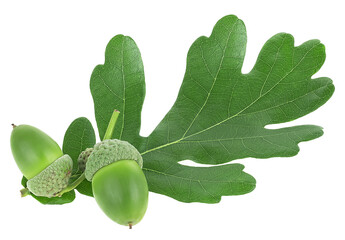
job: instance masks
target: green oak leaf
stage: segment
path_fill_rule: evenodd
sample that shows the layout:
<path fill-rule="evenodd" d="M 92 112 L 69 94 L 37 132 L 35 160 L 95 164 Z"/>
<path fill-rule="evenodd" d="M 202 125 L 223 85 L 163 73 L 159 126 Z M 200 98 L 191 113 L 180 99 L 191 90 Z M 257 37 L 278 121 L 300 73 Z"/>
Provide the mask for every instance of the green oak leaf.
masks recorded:
<path fill-rule="evenodd" d="M 77 160 L 79 155 L 83 151 L 87 148 L 91 148 L 95 145 L 96 141 L 95 133 L 91 123 L 86 117 L 81 117 L 76 119 L 71 123 L 66 132 L 64 137 L 63 146 L 63 152 L 71 157 L 73 161 L 73 172 L 74 174 L 72 179 L 76 180 L 75 179 L 79 177 L 81 173 L 77 172 L 78 166 Z M 84 180 L 76 189 L 82 194 L 89 196 L 93 196 L 92 191 L 92 187 L 90 181 Z"/>
<path fill-rule="evenodd" d="M 42 204 L 47 205 L 60 205 L 70 203 L 75 199 L 75 194 L 74 190 L 71 191 L 64 194 L 60 197 L 54 197 L 50 198 L 46 197 L 36 196 L 34 194 L 30 193 L 29 194 L 39 202 Z M 21 183 L 22 183 L 22 186 L 27 187 L 27 182 L 28 180 L 23 176 Z"/>
<path fill-rule="evenodd" d="M 132 39 L 121 35 L 114 37 L 107 46 L 104 65 L 97 66 L 92 75 L 90 85 L 95 105 L 96 120 L 102 137 L 113 108 L 122 109 L 122 122 L 114 137 L 129 141 L 138 148 L 144 159 L 144 171 L 148 181 L 150 191 L 163 194 L 184 202 L 200 202 L 211 203 L 220 202 L 221 196 L 245 194 L 255 189 L 255 179 L 243 171 L 243 166 L 239 164 L 231 164 L 208 167 L 192 167 L 181 165 L 179 161 L 188 160 L 203 164 L 222 164 L 237 159 L 250 157 L 255 158 L 288 157 L 296 155 L 299 150 L 298 143 L 311 140 L 321 136 L 323 132 L 321 127 L 312 125 L 295 126 L 269 130 L 266 125 L 288 122 L 301 117 L 319 108 L 332 96 L 334 89 L 331 79 L 324 77 L 313 79 L 311 78 L 321 67 L 325 59 L 325 47 L 317 40 L 308 41 L 296 47 L 292 36 L 285 33 L 276 34 L 264 44 L 254 68 L 247 74 L 243 74 L 241 70 L 245 54 L 246 42 L 246 31 L 243 22 L 235 16 L 231 15 L 223 18 L 217 22 L 210 37 L 199 37 L 188 51 L 186 73 L 176 101 L 171 109 L 151 134 L 145 138 L 139 136 L 140 124 L 140 115 L 144 96 L 143 69 L 139 51 Z M 129 75 L 130 81 L 126 80 Z"/>
<path fill-rule="evenodd" d="M 117 121 L 117 125 L 113 134 L 113 138 L 120 139 L 125 139 L 131 142 L 136 142 L 140 140 L 139 135 L 141 120 L 141 115 L 142 105 L 145 95 L 145 87 L 144 70 L 140 52 L 132 38 L 121 35 L 117 35 L 108 43 L 105 54 L 105 61 L 104 65 L 98 65 L 92 73 L 90 87 L 94 102 L 95 108 L 95 115 L 99 132 L 100 139 L 103 139 L 108 123 L 115 108 L 122 113 Z"/>
<path fill-rule="evenodd" d="M 143 155 L 150 155 L 147 159 L 158 159 L 161 151 L 172 155 L 176 161 L 187 159 L 206 164 L 218 164 L 241 158 L 250 157 L 260 158 L 293 156 L 297 154 L 299 149 L 297 144 L 302 141 L 312 140 L 322 135 L 322 128 L 317 126 L 300 126 L 277 129 L 266 129 L 266 125 L 286 122 L 299 118 L 313 111 L 325 103 L 332 95 L 334 88 L 330 79 L 326 78 L 311 79 L 311 76 L 319 70 L 325 59 L 325 53 L 324 46 L 317 40 L 311 40 L 298 47 L 294 47 L 293 36 L 284 33 L 278 34 L 267 41 L 260 53 L 257 61 L 251 72 L 247 74 L 242 74 L 241 69 L 245 53 L 246 41 L 246 31 L 243 22 L 234 16 L 228 16 L 218 22 L 209 38 L 202 37 L 194 42 L 188 53 L 186 74 L 176 101 L 172 108 L 149 137 L 143 150 Z"/>

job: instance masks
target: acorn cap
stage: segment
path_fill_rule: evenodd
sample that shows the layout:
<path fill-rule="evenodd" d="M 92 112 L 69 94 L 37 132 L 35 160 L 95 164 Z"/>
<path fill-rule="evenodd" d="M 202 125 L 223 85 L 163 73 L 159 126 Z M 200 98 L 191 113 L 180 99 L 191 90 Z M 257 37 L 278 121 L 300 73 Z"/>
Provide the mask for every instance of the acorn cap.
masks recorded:
<path fill-rule="evenodd" d="M 88 158 L 92 152 L 93 150 L 93 148 L 89 148 L 85 149 L 83 152 L 82 151 L 78 157 L 78 161 L 77 159 L 78 165 L 78 169 L 80 172 L 84 172 L 86 167 L 86 163 L 88 159 Z"/>
<path fill-rule="evenodd" d="M 62 190 L 68 186 L 69 178 L 70 178 L 73 166 L 73 162 L 69 155 L 64 155 L 57 159 L 51 164 L 37 175 L 29 180 L 27 183 L 27 187 L 35 196 L 53 197 Z"/>
<path fill-rule="evenodd" d="M 135 160 L 142 169 L 143 161 L 141 155 L 136 148 L 126 141 L 122 141 L 117 139 L 111 139 L 109 140 L 105 140 L 95 145 L 92 152 L 88 158 L 86 163 L 85 176 L 88 181 L 92 181 L 93 176 L 97 171 L 103 167 L 120 160 Z"/>

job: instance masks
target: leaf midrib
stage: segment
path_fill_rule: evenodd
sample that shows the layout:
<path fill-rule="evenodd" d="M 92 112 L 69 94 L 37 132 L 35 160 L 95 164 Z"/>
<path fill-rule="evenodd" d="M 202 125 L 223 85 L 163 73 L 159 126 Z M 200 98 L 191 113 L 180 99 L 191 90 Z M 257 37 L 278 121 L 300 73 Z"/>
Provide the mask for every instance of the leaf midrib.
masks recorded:
<path fill-rule="evenodd" d="M 126 100 L 126 83 L 124 71 L 124 46 L 125 38 L 123 38 L 121 51 L 122 57 L 121 71 L 122 75 L 123 89 L 123 104 L 122 121 L 122 125 L 121 127 L 119 139 L 122 139 L 123 129 L 124 131 L 125 118 Z"/>

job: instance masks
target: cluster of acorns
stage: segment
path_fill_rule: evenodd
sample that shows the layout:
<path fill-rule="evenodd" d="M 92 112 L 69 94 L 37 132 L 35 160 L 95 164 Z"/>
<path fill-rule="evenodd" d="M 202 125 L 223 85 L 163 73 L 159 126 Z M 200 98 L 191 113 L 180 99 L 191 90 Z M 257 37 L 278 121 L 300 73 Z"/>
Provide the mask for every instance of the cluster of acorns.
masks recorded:
<path fill-rule="evenodd" d="M 14 158 L 19 168 L 23 174 L 28 180 L 26 189 L 36 196 L 52 197 L 61 196 L 65 193 L 75 188 L 77 184 L 86 179 L 92 183 L 92 191 L 97 203 L 107 216 L 117 223 L 131 227 L 139 222 L 143 217 L 146 211 L 148 203 L 148 187 L 145 176 L 141 168 L 143 163 L 142 157 L 135 147 L 128 142 L 115 139 L 105 139 L 97 144 L 92 148 L 85 149 L 79 156 L 78 161 L 78 171 L 82 172 L 80 177 L 74 182 L 70 184 L 70 179 L 73 167 L 73 162 L 70 156 L 64 154 L 58 144 L 46 134 L 37 128 L 27 125 L 21 125 L 17 126 L 13 125 L 13 130 L 11 136 L 11 147 Z M 108 127 L 107 131 L 113 132 L 114 124 L 112 127 Z"/>

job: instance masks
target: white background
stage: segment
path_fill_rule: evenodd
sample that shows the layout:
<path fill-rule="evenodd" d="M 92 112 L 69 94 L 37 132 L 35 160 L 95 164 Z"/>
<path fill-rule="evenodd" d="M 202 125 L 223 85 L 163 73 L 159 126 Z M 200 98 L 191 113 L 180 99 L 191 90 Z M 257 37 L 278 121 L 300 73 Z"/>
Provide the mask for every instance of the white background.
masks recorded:
<path fill-rule="evenodd" d="M 345 92 L 344 69 L 344 16 L 341 1 L 206 1 L 101 1 L 0 1 L 0 101 L 1 111 L 0 136 L 2 149 L 0 183 L 1 188 L 0 209 L 0 239 L 203 239 L 263 239 L 267 240 L 302 239 L 345 239 L 344 226 L 345 207 L 344 118 Z M 88 117 L 96 128 L 93 105 L 89 87 L 89 78 L 94 67 L 104 62 L 104 52 L 107 42 L 114 36 L 121 33 L 132 37 L 140 48 L 145 67 L 146 83 L 146 97 L 143 108 L 141 134 L 146 136 L 152 131 L 175 101 L 184 74 L 187 51 L 194 40 L 201 35 L 209 35 L 216 21 L 227 14 L 235 14 L 245 22 L 248 34 L 247 52 L 243 72 L 250 71 L 263 44 L 273 35 L 279 32 L 293 33 L 297 45 L 310 39 L 318 38 L 326 45 L 327 59 L 323 67 L 315 76 L 327 76 L 333 79 L 336 89 L 334 96 L 321 108 L 305 117 L 282 125 L 313 124 L 324 126 L 325 136 L 313 141 L 300 144 L 301 152 L 293 158 L 247 159 L 236 161 L 245 164 L 246 170 L 257 179 L 257 188 L 250 194 L 233 197 L 223 197 L 219 204 L 182 203 L 162 195 L 150 193 L 149 207 L 143 221 L 130 230 L 109 220 L 98 207 L 93 199 L 79 194 L 73 203 L 60 206 L 43 206 L 30 197 L 21 199 L 19 195 L 21 174 L 12 158 L 9 141 L 12 123 L 33 125 L 45 131 L 61 145 L 65 131 L 73 119 L 82 116 Z"/>

